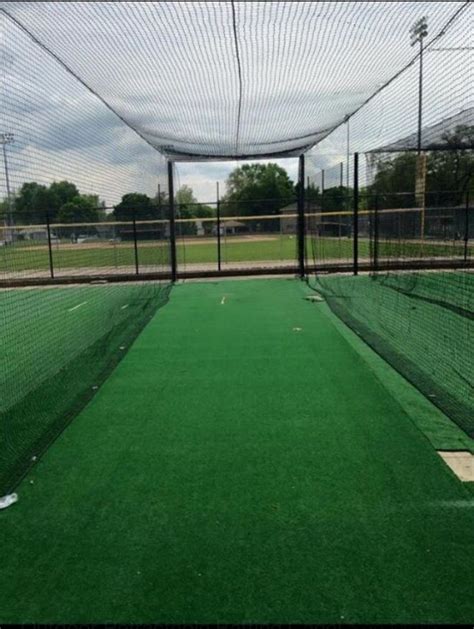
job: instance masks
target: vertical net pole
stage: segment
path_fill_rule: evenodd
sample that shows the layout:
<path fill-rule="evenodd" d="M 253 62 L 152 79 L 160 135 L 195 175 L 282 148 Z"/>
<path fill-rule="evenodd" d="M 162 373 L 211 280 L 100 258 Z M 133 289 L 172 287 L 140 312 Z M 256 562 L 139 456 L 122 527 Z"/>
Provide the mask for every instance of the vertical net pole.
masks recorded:
<path fill-rule="evenodd" d="M 218 271 L 221 271 L 221 232 L 220 209 L 220 201 L 219 186 L 219 182 L 216 182 L 216 187 L 217 203 L 216 207 L 217 227 L 217 251 Z"/>
<path fill-rule="evenodd" d="M 298 231 L 298 265 L 300 278 L 305 278 L 305 216 L 304 212 L 305 196 L 305 156 L 303 154 L 299 156 L 299 176 L 298 197 L 298 201 L 297 205 L 298 213 L 297 227 Z"/>
<path fill-rule="evenodd" d="M 52 244 L 51 233 L 49 213 L 46 211 L 46 226 L 47 230 L 48 248 L 49 265 L 50 275 L 51 279 L 54 279 L 54 272 L 53 259 Z"/>
<path fill-rule="evenodd" d="M 342 189 L 343 185 L 343 171 L 344 165 L 343 167 L 343 162 L 340 162 L 340 186 Z"/>
<path fill-rule="evenodd" d="M 354 152 L 354 177 L 353 188 L 354 186 L 353 195 L 353 274 L 358 276 L 358 239 L 359 231 L 358 216 L 359 194 L 359 156 L 358 152 Z"/>
<path fill-rule="evenodd" d="M 468 259 L 468 254 L 469 232 L 469 207 L 470 199 L 469 190 L 468 188 L 466 194 L 465 217 L 465 222 L 464 245 L 464 263 L 467 263 Z"/>
<path fill-rule="evenodd" d="M 373 239 L 374 244 L 373 249 L 373 269 L 376 273 L 378 270 L 379 246 L 379 205 L 378 194 L 376 191 L 374 202 L 374 212 L 373 217 L 374 221 L 373 230 Z"/>
<path fill-rule="evenodd" d="M 134 248 L 134 252 L 135 270 L 135 274 L 139 276 L 139 271 L 138 250 L 137 236 L 136 221 L 136 211 L 134 208 L 133 213 L 133 226 Z"/>
<path fill-rule="evenodd" d="M 171 276 L 172 281 L 175 282 L 177 278 L 177 266 L 176 243 L 175 207 L 174 206 L 174 192 L 173 169 L 173 162 L 169 160 L 167 165 L 168 169 L 168 183 L 169 205 L 169 218 L 170 230 Z"/>

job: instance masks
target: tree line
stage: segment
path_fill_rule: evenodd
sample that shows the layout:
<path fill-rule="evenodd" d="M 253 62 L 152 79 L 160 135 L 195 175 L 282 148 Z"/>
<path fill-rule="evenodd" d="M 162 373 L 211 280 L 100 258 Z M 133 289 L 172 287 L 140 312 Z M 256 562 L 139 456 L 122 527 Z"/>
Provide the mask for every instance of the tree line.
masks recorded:
<path fill-rule="evenodd" d="M 0 211 L 5 216 L 11 216 L 15 224 L 27 224 L 44 223 L 47 217 L 50 223 L 92 223 L 96 222 L 165 219 L 168 214 L 168 198 L 163 192 L 153 197 L 135 191 L 125 194 L 114 208 L 108 210 L 97 195 L 82 194 L 74 183 L 60 180 L 47 186 L 33 182 L 25 182 L 9 203 L 5 198 L 0 204 Z M 274 163 L 249 163 L 235 168 L 226 179 L 226 191 L 220 202 L 221 216 L 277 216 L 282 209 L 296 202 L 299 183 L 294 184 L 285 169 Z M 458 147 L 474 145 L 474 126 L 460 125 L 454 131 L 443 134 L 442 141 L 450 151 L 432 151 L 427 153 L 426 189 L 430 205 L 457 205 L 462 203 L 468 191 L 473 190 L 474 158 L 472 150 Z M 372 182 L 361 190 L 361 207 L 371 207 L 376 195 L 385 207 L 407 207 L 414 204 L 417 157 L 416 152 L 401 152 L 397 154 L 381 154 L 374 158 Z M 336 212 L 351 208 L 352 188 L 343 186 L 334 186 L 322 191 L 312 182 L 306 182 L 305 197 L 309 207 L 318 208 L 323 212 Z M 190 186 L 183 185 L 175 193 L 176 217 L 183 219 L 213 218 L 216 213 L 216 205 L 199 204 Z M 181 233 L 192 233 L 196 226 L 192 222 L 182 224 Z"/>

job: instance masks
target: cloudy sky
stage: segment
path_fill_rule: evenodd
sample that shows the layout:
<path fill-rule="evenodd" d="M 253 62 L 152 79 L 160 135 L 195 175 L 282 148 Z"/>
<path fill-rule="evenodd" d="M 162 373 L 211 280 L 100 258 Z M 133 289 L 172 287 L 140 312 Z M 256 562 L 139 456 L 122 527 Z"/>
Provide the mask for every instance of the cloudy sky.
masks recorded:
<path fill-rule="evenodd" d="M 233 15 L 231 2 L 145 3 L 3 2 L 0 6 L 0 41 L 2 128 L 15 134 L 15 144 L 7 147 L 12 183 L 17 190 L 26 179 L 44 182 L 66 178 L 76 182 L 82 191 L 97 193 L 111 205 L 124 193 L 133 190 L 155 194 L 159 183 L 165 186 L 166 162 L 155 149 L 213 155 L 254 154 L 297 149 L 319 140 L 414 57 L 415 50 L 410 47 L 408 31 L 414 19 L 427 14 L 432 38 L 465 3 L 459 2 L 347 3 L 327 2 L 236 2 Z M 473 105 L 472 52 L 458 49 L 472 45 L 472 6 L 464 10 L 435 46 L 449 49 L 425 53 L 425 125 Z M 416 127 L 417 69 L 415 64 L 350 121 L 350 151 L 362 151 L 409 134 Z M 188 162 L 177 165 L 178 183 L 191 185 L 201 202 L 215 198 L 215 180 L 223 183 L 236 162 Z M 314 171 L 346 159 L 347 127 L 343 125 L 309 153 L 308 164 Z M 296 159 L 278 160 L 292 178 L 296 178 Z M 6 194 L 3 177 L 0 194 Z"/>

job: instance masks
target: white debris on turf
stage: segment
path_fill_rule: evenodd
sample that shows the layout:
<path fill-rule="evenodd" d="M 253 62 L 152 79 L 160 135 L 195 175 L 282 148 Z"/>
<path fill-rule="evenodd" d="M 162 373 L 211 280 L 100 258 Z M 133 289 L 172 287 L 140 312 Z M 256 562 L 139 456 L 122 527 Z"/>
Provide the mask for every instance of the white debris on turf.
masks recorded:
<path fill-rule="evenodd" d="M 18 496 L 15 492 L 11 494 L 7 495 L 0 498 L 0 510 L 5 509 L 13 504 L 18 501 Z"/>

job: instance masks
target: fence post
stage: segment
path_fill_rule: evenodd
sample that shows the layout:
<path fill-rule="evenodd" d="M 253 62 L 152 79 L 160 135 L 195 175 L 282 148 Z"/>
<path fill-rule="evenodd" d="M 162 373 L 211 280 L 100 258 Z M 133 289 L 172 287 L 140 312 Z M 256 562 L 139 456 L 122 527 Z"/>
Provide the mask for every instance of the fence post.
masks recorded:
<path fill-rule="evenodd" d="M 374 258 L 373 263 L 373 267 L 374 271 L 378 271 L 379 242 L 379 211 L 378 213 L 379 207 L 378 192 L 375 193 L 374 212 L 374 231 L 373 235 L 374 241 L 373 254 Z"/>
<path fill-rule="evenodd" d="M 340 163 L 340 186 L 342 189 L 343 185 L 343 170 L 344 166 L 342 160 Z"/>
<path fill-rule="evenodd" d="M 46 212 L 46 225 L 47 229 L 48 247 L 49 261 L 49 265 L 50 275 L 51 279 L 54 279 L 54 271 L 53 260 L 52 245 L 51 234 L 49 214 L 50 213 Z"/>
<path fill-rule="evenodd" d="M 359 194 L 359 156 L 358 152 L 354 152 L 354 180 L 353 185 L 354 189 L 353 194 L 353 274 L 358 276 L 358 268 L 359 264 L 358 255 L 358 241 L 359 231 L 358 216 Z"/>
<path fill-rule="evenodd" d="M 136 219 L 136 211 L 134 207 L 133 212 L 133 225 L 134 247 L 134 253 L 135 267 L 135 271 L 136 275 L 139 275 L 139 271 L 138 250 L 137 238 Z"/>
<path fill-rule="evenodd" d="M 220 209 L 220 205 L 219 186 L 219 182 L 216 182 L 217 206 L 216 204 L 217 227 L 217 253 L 218 271 L 221 271 L 221 232 Z"/>
<path fill-rule="evenodd" d="M 321 174 L 321 193 L 323 196 L 325 189 L 325 171 L 326 170 L 322 169 Z"/>
<path fill-rule="evenodd" d="M 469 195 L 469 189 L 467 189 L 466 195 L 465 218 L 465 223 L 464 246 L 464 262 L 467 263 L 468 255 L 469 231 L 469 202 L 470 204 Z"/>
<path fill-rule="evenodd" d="M 299 274 L 302 279 L 305 277 L 305 211 L 304 207 L 305 201 L 305 157 L 303 153 L 299 157 L 299 176 L 298 197 L 297 210 L 298 208 L 297 223 L 298 257 Z"/>
<path fill-rule="evenodd" d="M 175 219 L 174 196 L 173 166 L 173 161 L 168 161 L 168 183 L 169 205 L 169 217 L 170 233 L 171 277 L 172 281 L 175 282 L 177 278 L 177 268 L 176 245 L 176 232 Z"/>

